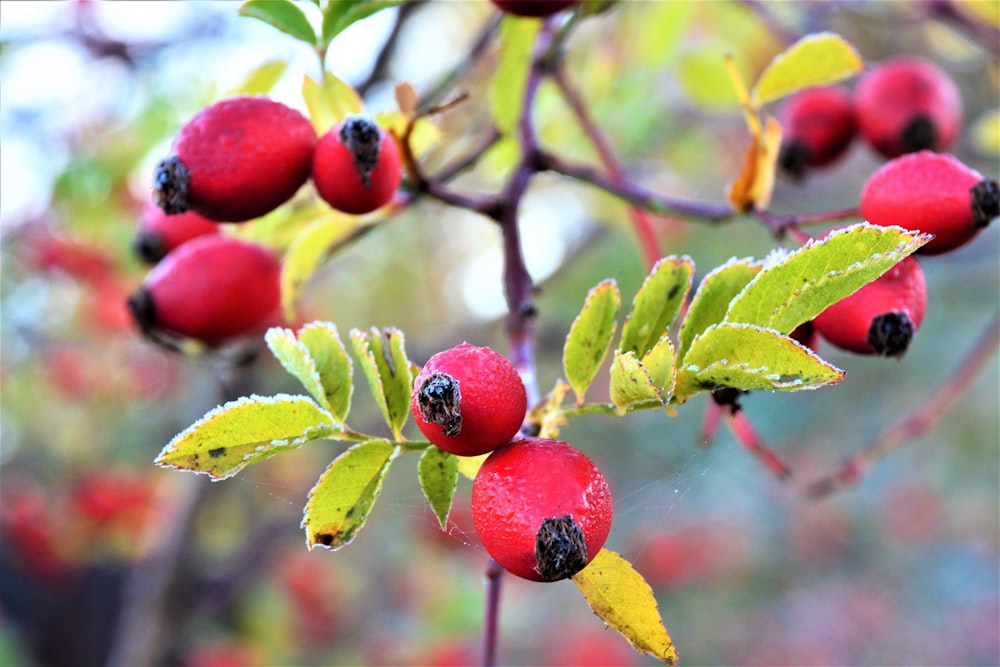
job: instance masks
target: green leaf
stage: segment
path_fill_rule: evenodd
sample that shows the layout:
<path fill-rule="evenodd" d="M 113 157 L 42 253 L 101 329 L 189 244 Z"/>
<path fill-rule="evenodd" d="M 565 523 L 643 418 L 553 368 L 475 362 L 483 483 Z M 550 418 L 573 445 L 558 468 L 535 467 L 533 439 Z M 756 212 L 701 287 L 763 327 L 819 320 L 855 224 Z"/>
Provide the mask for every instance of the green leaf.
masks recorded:
<path fill-rule="evenodd" d="M 573 323 L 565 341 L 563 353 L 563 364 L 566 378 L 576 393 L 578 404 L 583 404 L 585 391 L 593 380 L 609 350 L 617 324 L 615 319 L 620 303 L 620 296 L 617 285 L 614 280 L 605 280 L 590 290 L 585 300 L 583 308 Z"/>
<path fill-rule="evenodd" d="M 353 24 L 381 10 L 402 4 L 407 0 L 329 0 L 324 10 L 322 28 L 323 42 L 327 45 L 340 33 Z"/>
<path fill-rule="evenodd" d="M 677 355 L 677 359 L 682 360 L 694 339 L 710 326 L 723 321 L 731 301 L 762 268 L 763 264 L 750 258 L 737 259 L 733 258 L 726 263 L 714 269 L 703 278 L 694 296 L 681 326 Z"/>
<path fill-rule="evenodd" d="M 687 48 L 679 53 L 676 62 L 678 82 L 691 102 L 705 109 L 734 109 L 739 105 L 738 97 L 734 93 L 724 61 L 724 54 L 732 49 L 731 43 L 711 39 L 705 41 L 701 41 L 695 46 Z"/>
<path fill-rule="evenodd" d="M 335 211 L 332 211 L 313 220 L 297 233 L 284 254 L 282 265 L 281 282 L 282 303 L 286 320 L 296 320 L 296 306 L 301 290 L 331 253 L 347 241 L 355 237 L 366 225 L 356 217 Z"/>
<path fill-rule="evenodd" d="M 835 83 L 861 71 L 865 64 L 852 45 L 837 34 L 825 32 L 805 36 L 773 59 L 761 75 L 752 93 L 753 106 L 757 107 L 805 88 Z"/>
<path fill-rule="evenodd" d="M 657 390 L 660 401 L 665 404 L 669 402 L 675 386 L 676 367 L 674 346 L 668 335 L 663 335 L 642 359 L 642 367 Z"/>
<path fill-rule="evenodd" d="M 265 341 L 272 353 L 278 360 L 284 369 L 303 384 L 305 388 L 325 410 L 331 410 L 316 366 L 310 351 L 296 337 L 294 332 L 287 328 L 273 327 L 266 332 Z M 338 424 L 343 422 L 339 419 Z"/>
<path fill-rule="evenodd" d="M 633 568 L 629 562 L 613 551 L 602 549 L 585 568 L 573 576 L 573 581 L 584 596 L 592 610 L 609 626 L 619 633 L 638 651 L 674 666 L 679 658 L 670 636 L 663 623 L 653 591 L 643 577 Z"/>
<path fill-rule="evenodd" d="M 523 112 L 524 89 L 528 78 L 535 39 L 541 27 L 541 21 L 505 15 L 500 24 L 498 39 L 500 44 L 497 65 L 490 82 L 489 98 L 491 111 L 495 125 L 503 133 L 514 133 Z"/>
<path fill-rule="evenodd" d="M 338 123 L 349 115 L 362 113 L 363 109 L 363 101 L 355 89 L 331 73 L 326 71 L 322 83 L 308 76 L 303 79 L 302 94 L 312 123 L 318 134 L 322 136 Z"/>
<path fill-rule="evenodd" d="M 418 473 L 420 484 L 425 496 L 439 521 L 441 528 L 445 530 L 453 498 L 457 485 L 459 470 L 459 458 L 434 446 L 429 446 L 420 457 L 418 468 Z"/>
<path fill-rule="evenodd" d="M 834 303 L 846 297 L 877 278 L 929 240 L 930 236 L 896 227 L 884 227 L 863 223 L 836 231 L 820 240 L 813 240 L 782 258 L 772 259 L 732 301 L 725 317 L 726 322 L 754 324 L 788 334 L 801 324 L 810 320 Z"/>
<path fill-rule="evenodd" d="M 227 97 L 243 95 L 264 95 L 270 93 L 276 84 L 287 71 L 289 64 L 286 60 L 271 60 L 263 63 L 250 72 L 239 85 L 228 92 Z"/>
<path fill-rule="evenodd" d="M 623 326 L 621 342 L 619 348 L 624 352 L 634 352 L 638 358 L 643 357 L 661 338 L 675 318 L 690 289 L 694 267 L 693 261 L 688 257 L 679 258 L 671 256 L 660 259 L 655 265 L 634 298 L 632 306 Z"/>
<path fill-rule="evenodd" d="M 303 11 L 289 0 L 249 0 L 242 5 L 239 11 L 239 15 L 258 19 L 293 37 L 314 47 L 317 42 L 315 31 Z"/>
<path fill-rule="evenodd" d="M 317 546 L 337 550 L 349 544 L 364 525 L 381 491 L 384 480 L 391 465 L 402 449 L 384 440 L 370 440 L 351 447 L 332 462 L 309 493 L 301 525 L 306 532 L 307 544 L 310 549 Z"/>
<path fill-rule="evenodd" d="M 309 440 L 331 436 L 339 432 L 336 421 L 331 414 L 320 408 L 307 397 L 281 394 L 270 397 L 252 395 L 229 402 L 211 411 L 172 439 L 153 461 L 159 466 L 207 474 L 215 480 L 230 478 L 246 466 L 267 458 L 281 451 L 297 448 Z"/>
<path fill-rule="evenodd" d="M 336 325 L 330 322 L 314 321 L 301 328 L 298 333 L 299 341 L 305 346 L 312 358 L 323 390 L 326 404 L 331 413 L 341 422 L 345 420 L 350 407 L 353 390 L 353 364 L 340 337 Z"/>
<path fill-rule="evenodd" d="M 813 352 L 789 337 L 772 330 L 745 324 L 719 324 L 711 327 L 695 339 L 678 372 L 675 398 L 681 403 L 699 391 L 710 391 L 724 387 L 745 390 L 763 389 L 768 390 L 797 391 L 840 382 L 844 376 L 844 372 L 821 359 Z"/>
<path fill-rule="evenodd" d="M 641 362 L 636 358 L 634 352 L 626 352 L 616 351 L 610 371 L 610 397 L 618 415 L 624 415 L 629 407 L 653 401 L 658 401 L 662 403 L 660 392 Z"/>
<path fill-rule="evenodd" d="M 349 333 L 353 350 L 367 379 L 373 395 L 396 440 L 404 440 L 401 431 L 409 415 L 413 380 L 412 367 L 405 353 L 403 332 L 394 328 L 386 328 L 381 332 L 375 327 L 367 332 L 355 329 Z"/>

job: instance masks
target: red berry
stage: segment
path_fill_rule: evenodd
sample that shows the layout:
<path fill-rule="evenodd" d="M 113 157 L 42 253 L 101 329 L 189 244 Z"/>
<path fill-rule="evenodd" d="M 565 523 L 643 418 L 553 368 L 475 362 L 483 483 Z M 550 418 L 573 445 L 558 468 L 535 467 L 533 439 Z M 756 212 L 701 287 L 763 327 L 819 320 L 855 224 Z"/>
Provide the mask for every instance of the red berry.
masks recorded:
<path fill-rule="evenodd" d="M 170 215 L 151 202 L 143 209 L 139 222 L 139 228 L 133 241 L 133 245 L 139 257 L 149 264 L 154 264 L 161 260 L 167 253 L 184 243 L 201 235 L 217 233 L 219 229 L 219 224 L 192 210 L 180 214 Z"/>
<path fill-rule="evenodd" d="M 787 172 L 796 178 L 803 177 L 808 167 L 822 167 L 834 162 L 844 154 L 854 138 L 856 129 L 852 102 L 848 92 L 836 87 L 814 87 L 802 91 L 788 99 L 782 109 L 783 140 L 779 156 L 779 165 Z"/>
<path fill-rule="evenodd" d="M 958 135 L 962 114 L 962 100 L 957 86 L 948 74 L 930 62 L 915 57 L 900 57 L 883 62 L 871 69 L 860 81 L 855 92 L 854 103 L 859 129 L 872 148 L 888 158 L 925 149 L 943 151 L 951 147 Z"/>
<path fill-rule="evenodd" d="M 906 257 L 886 273 L 849 296 L 830 306 L 812 321 L 821 336 L 836 347 L 861 354 L 873 354 L 883 356 L 902 356 L 916 333 L 924 317 L 927 295 L 923 270 L 913 257 Z"/>
<path fill-rule="evenodd" d="M 492 453 L 484 462 L 473 483 L 472 508 L 475 529 L 488 553 L 504 569 L 520 577 L 535 581 L 555 581 L 573 576 L 587 565 L 603 547 L 610 531 L 612 516 L 612 497 L 606 480 L 590 458 L 566 442 L 537 438 L 522 438 L 514 441 Z"/>
<path fill-rule="evenodd" d="M 155 335 L 162 332 L 192 338 L 212 346 L 256 332 L 275 322 L 280 303 L 280 261 L 276 253 L 267 247 L 220 234 L 203 236 L 188 242 L 166 256 L 148 275 L 144 284 L 129 296 L 129 306 L 135 319 L 144 332 Z"/>
<path fill-rule="evenodd" d="M 351 214 L 361 214 L 373 211 L 388 203 L 399 186 L 402 178 L 400 153 L 394 137 L 366 116 L 356 115 L 347 118 L 324 135 L 318 143 L 312 165 L 312 179 L 320 196 L 334 209 Z"/>
<path fill-rule="evenodd" d="M 896 225 L 909 229 L 934 234 L 934 238 L 916 252 L 924 254 L 939 254 L 958 248 L 971 240 L 994 218 L 1000 215 L 1000 186 L 996 180 L 987 179 L 951 155 L 922 151 L 896 158 L 886 163 L 869 177 L 862 190 L 860 202 L 862 216 L 871 223 L 884 226 Z"/>
<path fill-rule="evenodd" d="M 495 6 L 507 13 L 519 16 L 530 17 L 547 17 L 575 5 L 580 0 L 491 0 Z"/>
<path fill-rule="evenodd" d="M 511 440 L 521 427 L 527 411 L 527 397 L 524 385 L 517 371 L 508 359 L 487 347 L 478 347 L 465 343 L 438 353 L 430 358 L 415 380 L 411 403 L 412 411 L 417 425 L 428 440 L 443 450 L 461 456 L 476 456 L 492 451 Z"/>
<path fill-rule="evenodd" d="M 215 221 L 241 222 L 262 216 L 289 200 L 308 179 L 317 137 L 308 119 L 296 110 L 264 97 L 236 97 L 216 103 L 202 110 L 182 127 L 173 144 L 173 155 L 159 163 L 154 176 L 154 191 L 158 205 L 170 215 L 193 210 Z"/>

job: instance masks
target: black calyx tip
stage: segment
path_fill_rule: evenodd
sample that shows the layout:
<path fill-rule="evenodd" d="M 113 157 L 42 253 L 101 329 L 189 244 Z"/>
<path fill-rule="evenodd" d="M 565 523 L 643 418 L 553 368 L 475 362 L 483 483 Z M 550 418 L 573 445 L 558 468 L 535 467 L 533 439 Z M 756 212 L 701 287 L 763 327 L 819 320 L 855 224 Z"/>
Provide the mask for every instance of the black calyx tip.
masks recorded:
<path fill-rule="evenodd" d="M 925 150 L 933 150 L 938 142 L 938 133 L 935 123 L 930 117 L 923 114 L 919 114 L 913 117 L 904 127 L 900 136 L 904 150 L 909 153 Z"/>
<path fill-rule="evenodd" d="M 584 568 L 589 562 L 586 543 L 582 530 L 569 514 L 564 516 L 544 519 L 536 534 L 535 545 L 536 570 L 545 581 L 555 581 L 571 577 Z"/>
<path fill-rule="evenodd" d="M 164 241 L 161 235 L 150 231 L 144 230 L 137 233 L 133 240 L 133 248 L 137 255 L 146 263 L 152 265 L 158 263 L 167 253 L 167 249 Z"/>
<path fill-rule="evenodd" d="M 141 331 L 147 335 L 156 328 L 157 320 L 155 305 L 150 290 L 144 286 L 140 286 L 127 297 L 127 306 L 134 320 Z"/>
<path fill-rule="evenodd" d="M 973 186 L 970 191 L 973 214 L 973 224 L 977 227 L 985 227 L 994 219 L 1000 215 L 1000 184 L 996 180 L 986 179 Z"/>
<path fill-rule="evenodd" d="M 378 165 L 381 137 L 379 126 L 371 120 L 363 116 L 357 116 L 347 119 L 342 125 L 339 136 L 342 143 L 351 153 L 361 181 L 366 187 L 370 187 L 370 174 Z"/>
<path fill-rule="evenodd" d="M 452 437 L 459 435 L 462 427 L 461 400 L 461 394 L 459 382 L 446 373 L 435 372 L 425 379 L 418 389 L 417 399 L 419 412 L 426 422 L 437 424 L 442 427 L 442 431 L 445 436 Z"/>
<path fill-rule="evenodd" d="M 802 141 L 792 140 L 782 145 L 778 157 L 778 164 L 781 170 L 797 180 L 801 179 L 805 176 L 810 160 L 810 150 Z"/>
<path fill-rule="evenodd" d="M 867 340 L 877 355 L 889 357 L 901 357 L 907 349 L 916 332 L 916 328 L 908 315 L 903 312 L 889 312 L 877 316 L 873 319 L 868 332 Z"/>
<path fill-rule="evenodd" d="M 735 414 L 740 411 L 742 407 L 739 400 L 742 395 L 747 393 L 746 391 L 730 387 L 719 387 L 711 390 L 711 398 L 717 405 L 729 408 L 731 414 Z"/>
<path fill-rule="evenodd" d="M 153 194 L 157 204 L 168 215 L 180 214 L 189 210 L 188 192 L 190 177 L 190 172 L 184 163 L 176 155 L 160 161 L 154 172 L 153 187 Z"/>

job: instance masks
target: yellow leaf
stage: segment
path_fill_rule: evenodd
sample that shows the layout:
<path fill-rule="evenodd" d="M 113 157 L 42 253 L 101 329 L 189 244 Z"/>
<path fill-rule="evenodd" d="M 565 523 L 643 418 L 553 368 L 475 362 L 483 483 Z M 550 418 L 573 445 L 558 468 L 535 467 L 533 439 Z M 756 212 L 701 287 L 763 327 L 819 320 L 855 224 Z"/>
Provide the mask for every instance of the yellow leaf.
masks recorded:
<path fill-rule="evenodd" d="M 992 2 L 981 0 L 957 0 L 955 3 L 962 12 L 967 13 L 974 19 L 982 20 L 995 28 L 1000 28 L 1000 6 L 996 2 Z"/>
<path fill-rule="evenodd" d="M 302 94 L 308 110 L 310 119 L 320 137 L 339 122 L 349 115 L 361 113 L 363 109 L 363 103 L 361 97 L 353 87 L 330 73 L 326 73 L 322 82 L 317 81 L 309 76 L 304 77 L 302 89 Z"/>
<path fill-rule="evenodd" d="M 752 104 L 745 84 L 740 74 L 733 56 L 731 53 L 727 53 L 724 58 L 727 71 L 732 85 L 744 113 L 744 117 L 748 127 L 755 141 L 759 139 L 761 132 L 761 128 L 757 108 Z"/>
<path fill-rule="evenodd" d="M 745 153 L 743 170 L 731 185 L 729 192 L 729 202 L 739 211 L 747 212 L 756 208 L 764 208 L 768 205 L 773 190 L 777 160 L 781 139 L 781 127 L 777 120 L 768 115 L 763 133 L 751 136 L 751 144 Z"/>
<path fill-rule="evenodd" d="M 474 480 L 482 464 L 489 455 L 489 453 L 472 457 L 458 457 L 458 470 L 462 475 L 471 480 Z"/>
<path fill-rule="evenodd" d="M 652 656 L 665 663 L 675 665 L 678 659 L 677 652 L 660 616 L 658 606 L 651 588 L 629 562 L 613 551 L 602 549 L 588 566 L 573 576 L 573 580 L 584 596 L 594 612 L 619 633 L 638 651 Z"/>
<path fill-rule="evenodd" d="M 805 88 L 834 83 L 861 71 L 865 65 L 854 47 L 840 36 L 833 33 L 824 32 L 805 36 L 773 59 L 760 76 L 752 94 L 752 101 L 754 108 Z"/>

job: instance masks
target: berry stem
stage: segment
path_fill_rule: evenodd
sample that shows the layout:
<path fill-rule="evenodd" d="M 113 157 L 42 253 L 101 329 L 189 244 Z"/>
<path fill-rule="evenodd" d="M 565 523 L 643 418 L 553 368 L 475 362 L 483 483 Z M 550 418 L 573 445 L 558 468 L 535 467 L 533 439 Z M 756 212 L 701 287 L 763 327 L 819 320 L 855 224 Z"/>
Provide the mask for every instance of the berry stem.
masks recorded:
<path fill-rule="evenodd" d="M 486 603 L 483 639 L 483 658 L 482 663 L 484 667 L 495 667 L 497 660 L 499 613 L 502 583 L 504 572 L 503 568 L 491 557 L 484 568 L 484 576 L 486 588 Z"/>
<path fill-rule="evenodd" d="M 823 498 L 834 492 L 858 483 L 873 466 L 904 444 L 913 440 L 931 428 L 938 422 L 957 399 L 965 393 L 1000 345 L 1000 314 L 996 314 L 987 329 L 969 351 L 950 377 L 911 413 L 889 426 L 864 448 L 841 463 L 834 472 L 809 484 L 805 490 L 805 496 L 815 499 Z"/>
<path fill-rule="evenodd" d="M 732 410 L 726 417 L 727 424 L 741 446 L 756 458 L 771 472 L 780 480 L 787 480 L 791 475 L 791 469 L 785 461 L 772 449 L 766 443 L 746 416 L 742 410 Z"/>

